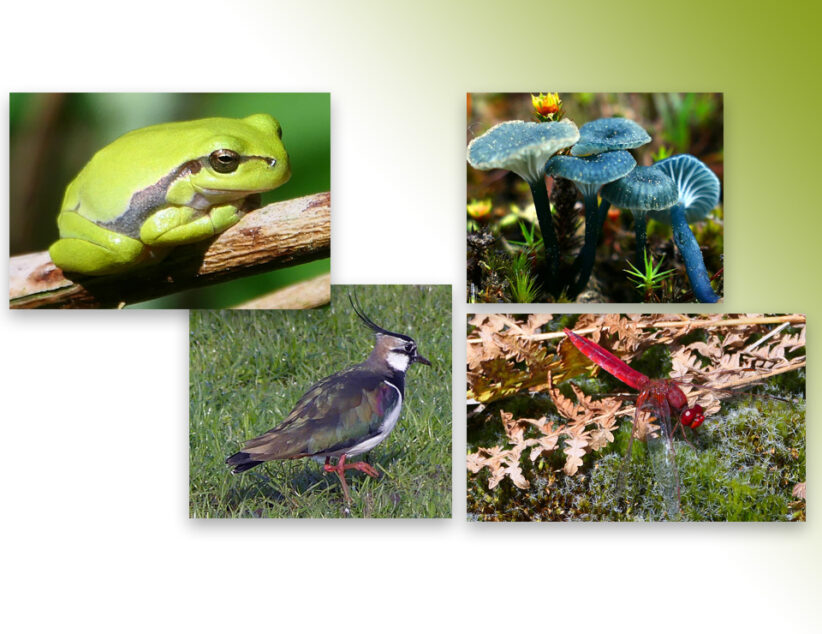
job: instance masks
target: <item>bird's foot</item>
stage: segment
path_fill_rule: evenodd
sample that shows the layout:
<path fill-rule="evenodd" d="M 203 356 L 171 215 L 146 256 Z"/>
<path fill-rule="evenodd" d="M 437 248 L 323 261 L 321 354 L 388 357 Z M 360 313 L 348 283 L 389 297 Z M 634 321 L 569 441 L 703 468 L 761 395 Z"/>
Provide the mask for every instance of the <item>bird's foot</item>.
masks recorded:
<path fill-rule="evenodd" d="M 341 476 L 341 478 L 345 470 L 354 469 L 362 472 L 372 477 L 378 477 L 379 473 L 373 466 L 363 461 L 348 464 L 345 461 L 346 456 L 344 455 L 340 457 L 337 465 L 331 465 L 328 457 L 323 468 L 327 472 L 334 472 Z"/>
<path fill-rule="evenodd" d="M 339 459 L 336 465 L 330 465 L 330 457 L 326 457 L 323 468 L 325 472 L 332 472 L 337 474 L 340 480 L 346 501 L 349 505 L 351 501 L 347 484 L 345 478 L 345 470 L 350 469 L 355 469 L 375 478 L 379 476 L 379 472 L 374 467 L 367 463 L 362 461 L 349 464 L 345 463 L 346 457 L 344 453 Z"/>
<path fill-rule="evenodd" d="M 375 478 L 379 476 L 379 472 L 375 468 L 369 464 L 362 461 L 360 462 L 345 465 L 345 469 L 355 469 Z"/>
<path fill-rule="evenodd" d="M 362 462 L 349 465 L 345 463 L 346 456 L 344 453 L 339 459 L 337 465 L 330 465 L 330 457 L 326 457 L 324 466 L 323 468 L 325 472 L 333 472 L 337 474 L 340 480 L 346 502 L 346 504 L 351 504 L 351 500 L 346 480 L 345 479 L 345 470 L 352 468 L 360 470 L 364 470 L 361 465 L 364 465 L 370 469 L 376 476 L 376 471 L 366 463 Z"/>

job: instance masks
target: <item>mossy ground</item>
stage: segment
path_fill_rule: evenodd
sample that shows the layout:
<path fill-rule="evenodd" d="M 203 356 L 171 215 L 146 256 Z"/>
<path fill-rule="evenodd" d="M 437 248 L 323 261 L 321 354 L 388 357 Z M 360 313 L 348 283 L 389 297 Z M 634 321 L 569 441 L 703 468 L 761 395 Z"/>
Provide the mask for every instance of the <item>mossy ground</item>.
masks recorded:
<path fill-rule="evenodd" d="M 805 481 L 805 421 L 804 370 L 775 379 L 763 391 L 789 401 L 750 396 L 723 402 L 722 412 L 712 416 L 694 433 L 689 433 L 692 446 L 680 439 L 675 442 L 681 489 L 681 519 L 688 521 L 788 521 L 805 520 L 805 506 L 792 495 L 793 485 Z M 634 442 L 632 459 L 626 473 L 624 495 L 616 496 L 617 484 L 630 431 L 630 422 L 622 425 L 616 440 L 601 451 L 586 455 L 583 466 L 575 476 L 565 476 L 561 470 L 564 457 L 559 452 L 550 459 L 533 464 L 524 456 L 520 463 L 532 486 L 527 490 L 518 490 L 507 478 L 493 490 L 487 489 L 487 470 L 468 477 L 468 510 L 470 519 L 489 521 L 577 521 L 581 520 L 650 521 L 667 519 L 664 503 L 643 443 Z M 497 432 L 488 432 L 493 415 L 489 413 L 487 423 L 469 433 L 469 451 L 487 444 Z M 523 398 L 512 408 L 524 411 L 527 399 Z M 510 412 L 512 403 L 506 402 L 504 409 Z"/>

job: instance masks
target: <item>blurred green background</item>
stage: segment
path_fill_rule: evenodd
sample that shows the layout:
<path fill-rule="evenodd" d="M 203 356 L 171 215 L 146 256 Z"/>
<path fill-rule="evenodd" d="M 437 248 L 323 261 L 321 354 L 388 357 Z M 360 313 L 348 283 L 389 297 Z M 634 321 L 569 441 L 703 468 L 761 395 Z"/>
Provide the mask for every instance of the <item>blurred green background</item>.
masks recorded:
<path fill-rule="evenodd" d="M 330 190 L 330 93 L 11 93 L 10 100 L 10 256 L 45 250 L 58 236 L 56 220 L 65 188 L 95 152 L 128 131 L 157 123 L 217 116 L 242 117 L 257 113 L 267 113 L 279 120 L 283 129 L 283 141 L 291 159 L 292 177 L 284 186 L 263 195 L 263 204 Z M 291 284 L 330 271 L 330 259 L 325 259 L 285 269 L 171 296 L 136 305 L 144 308 L 207 307 L 228 307 Z"/>
<path fill-rule="evenodd" d="M 580 92 L 576 93 L 559 93 L 564 113 L 580 127 L 586 123 L 603 117 L 624 117 L 637 123 L 651 135 L 651 142 L 641 147 L 630 150 L 639 165 L 649 165 L 670 155 L 688 153 L 703 161 L 719 178 L 724 193 L 724 120 L 723 95 L 719 93 L 604 93 Z M 532 196 L 526 182 L 514 173 L 504 170 L 481 171 L 467 165 L 467 202 L 491 200 L 492 213 L 479 219 L 468 214 L 469 228 L 489 230 L 511 242 L 524 240 L 518 222 L 527 209 L 535 221 Z M 597 288 L 597 302 L 643 302 L 643 294 L 636 289 L 624 271 L 628 261 L 634 262 L 635 246 L 633 217 L 628 211 L 618 214 L 613 208 L 597 250 L 597 261 L 589 288 Z M 536 121 L 530 93 L 470 93 L 468 97 L 468 143 L 498 123 L 511 120 Z M 678 268 L 677 288 L 666 301 L 682 301 L 682 294 L 691 291 L 681 258 L 673 246 L 670 227 L 651 220 L 648 225 L 649 246 L 656 262 L 664 259 L 663 269 Z M 723 267 L 724 231 L 721 196 L 719 208 L 708 219 L 691 225 L 702 251 L 707 269 L 712 275 Z M 558 221 L 556 226 L 561 241 L 570 245 L 562 254 L 567 260 L 576 255 L 584 223 L 579 224 L 576 241 L 571 230 L 563 241 L 563 223 Z M 503 296 L 495 301 L 519 302 L 525 301 L 501 288 Z M 494 301 L 494 289 L 487 289 L 486 298 L 478 301 Z M 534 301 L 549 301 L 549 296 L 538 296 Z M 554 179 L 546 179 L 550 193 Z M 582 212 L 580 195 L 580 221 Z"/>

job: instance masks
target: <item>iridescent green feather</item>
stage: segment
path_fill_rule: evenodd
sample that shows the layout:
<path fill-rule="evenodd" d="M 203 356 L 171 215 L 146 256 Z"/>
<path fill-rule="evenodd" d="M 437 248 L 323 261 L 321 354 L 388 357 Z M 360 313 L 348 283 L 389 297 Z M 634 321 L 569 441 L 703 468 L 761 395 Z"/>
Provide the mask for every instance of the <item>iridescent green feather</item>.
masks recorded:
<path fill-rule="evenodd" d="M 377 433 L 386 413 L 396 405 L 400 394 L 380 376 L 360 366 L 355 366 L 342 372 L 322 380 L 308 390 L 281 425 L 246 443 L 242 451 L 249 454 L 256 460 L 268 460 L 282 458 L 294 458 L 327 453 L 351 447 Z"/>

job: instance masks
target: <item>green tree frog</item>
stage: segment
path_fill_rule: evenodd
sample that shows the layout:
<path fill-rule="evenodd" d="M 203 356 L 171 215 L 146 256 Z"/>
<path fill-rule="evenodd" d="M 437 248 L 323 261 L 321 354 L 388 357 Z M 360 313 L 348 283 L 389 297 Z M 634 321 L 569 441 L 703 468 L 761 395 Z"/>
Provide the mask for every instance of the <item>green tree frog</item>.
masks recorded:
<path fill-rule="evenodd" d="M 160 261 L 174 246 L 200 241 L 220 233 L 234 224 L 248 211 L 260 206 L 260 193 L 280 186 L 290 178 L 289 158 L 281 140 L 282 134 L 280 124 L 268 114 L 255 114 L 242 119 L 218 118 L 159 124 L 128 132 L 97 152 L 67 188 L 58 218 L 59 238 L 49 249 L 52 261 L 63 270 L 92 275 L 119 273 Z"/>

